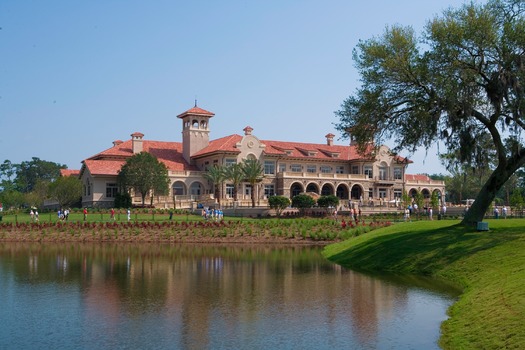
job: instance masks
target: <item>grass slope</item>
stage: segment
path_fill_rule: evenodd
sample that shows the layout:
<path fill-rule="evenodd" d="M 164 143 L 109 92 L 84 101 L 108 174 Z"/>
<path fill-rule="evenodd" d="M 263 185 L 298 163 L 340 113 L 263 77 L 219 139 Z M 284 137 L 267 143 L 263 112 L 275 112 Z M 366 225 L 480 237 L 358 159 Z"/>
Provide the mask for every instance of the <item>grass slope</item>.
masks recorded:
<path fill-rule="evenodd" d="M 403 223 L 377 230 L 349 240 L 327 246 L 323 253 L 330 260 L 347 267 L 369 271 L 389 271 L 399 273 L 423 274 L 446 279 L 462 287 L 463 292 L 460 298 L 448 311 L 449 319 L 442 324 L 442 335 L 439 344 L 446 349 L 525 349 L 525 220 L 488 220 L 490 232 L 478 232 L 466 229 L 450 221 L 425 221 L 409 223 Z"/>

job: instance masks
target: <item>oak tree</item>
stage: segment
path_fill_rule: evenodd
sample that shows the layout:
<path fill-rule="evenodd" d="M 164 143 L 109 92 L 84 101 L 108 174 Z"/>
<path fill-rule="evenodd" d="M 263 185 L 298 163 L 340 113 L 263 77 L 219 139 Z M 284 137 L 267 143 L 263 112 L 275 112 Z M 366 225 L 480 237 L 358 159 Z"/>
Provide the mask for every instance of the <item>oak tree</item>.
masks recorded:
<path fill-rule="evenodd" d="M 150 193 L 158 195 L 164 195 L 168 193 L 170 180 L 168 174 L 168 170 L 165 164 L 161 162 L 154 156 L 147 152 L 142 152 L 134 155 L 127 159 L 125 164 L 122 167 L 117 177 L 118 182 L 120 187 L 126 191 L 132 189 L 141 195 L 142 204 L 144 207 L 146 195 Z"/>
<path fill-rule="evenodd" d="M 438 139 L 444 142 L 449 151 L 456 153 L 459 161 L 473 166 L 484 157 L 487 150 L 484 142 L 488 137 L 496 154 L 496 166 L 478 193 L 475 201 L 463 220 L 463 224 L 472 225 L 482 220 L 496 194 L 514 172 L 525 164 L 525 149 L 521 135 L 525 130 L 525 2 L 521 0 L 490 0 L 485 4 L 469 3 L 455 9 L 448 9 L 428 22 L 422 34 L 418 37 L 412 28 L 396 25 L 387 28 L 381 36 L 360 42 L 354 51 L 354 59 L 363 84 L 353 95 L 346 99 L 336 114 L 339 118 L 336 129 L 350 133 L 363 151 L 373 140 L 377 145 L 391 138 L 397 145 L 393 151 L 407 150 L 412 152 L 421 147 L 430 148 Z"/>

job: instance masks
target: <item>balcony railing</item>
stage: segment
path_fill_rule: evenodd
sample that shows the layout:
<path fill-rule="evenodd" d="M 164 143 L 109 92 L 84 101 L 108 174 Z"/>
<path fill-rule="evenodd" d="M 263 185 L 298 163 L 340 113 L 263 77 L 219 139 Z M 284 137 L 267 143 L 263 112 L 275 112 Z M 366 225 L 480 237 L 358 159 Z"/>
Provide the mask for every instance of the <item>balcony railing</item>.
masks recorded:
<path fill-rule="evenodd" d="M 367 178 L 364 174 L 349 174 L 327 173 L 322 173 L 300 172 L 279 172 L 276 177 L 289 178 L 296 178 L 319 179 L 329 179 L 352 180 L 362 180 Z"/>

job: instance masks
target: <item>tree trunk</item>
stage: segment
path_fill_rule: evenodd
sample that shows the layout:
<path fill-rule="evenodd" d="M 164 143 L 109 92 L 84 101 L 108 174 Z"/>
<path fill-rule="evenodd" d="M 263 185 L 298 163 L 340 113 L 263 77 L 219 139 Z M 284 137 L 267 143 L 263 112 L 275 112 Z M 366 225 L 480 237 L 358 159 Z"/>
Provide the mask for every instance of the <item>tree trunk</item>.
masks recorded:
<path fill-rule="evenodd" d="M 252 183 L 251 186 L 251 194 L 252 208 L 255 208 L 255 183 Z"/>
<path fill-rule="evenodd" d="M 221 208 L 221 197 L 220 199 L 221 194 L 219 186 L 216 186 L 215 189 L 215 194 L 214 192 L 215 198 L 217 201 L 219 208 Z"/>
<path fill-rule="evenodd" d="M 525 161 L 525 158 L 522 154 L 522 157 L 517 157 L 508 159 L 506 166 L 498 166 L 493 172 L 478 194 L 474 202 L 465 215 L 464 219 L 462 220 L 462 224 L 466 226 L 476 226 L 477 222 L 483 221 L 484 216 L 498 192 L 515 171 L 521 167 Z"/>

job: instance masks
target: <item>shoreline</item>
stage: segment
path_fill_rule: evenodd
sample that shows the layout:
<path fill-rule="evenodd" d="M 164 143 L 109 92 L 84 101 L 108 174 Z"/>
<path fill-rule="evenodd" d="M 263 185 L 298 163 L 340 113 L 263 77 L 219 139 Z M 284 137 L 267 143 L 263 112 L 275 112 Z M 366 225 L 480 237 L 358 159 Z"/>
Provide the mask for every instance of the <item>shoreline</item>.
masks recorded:
<path fill-rule="evenodd" d="M 179 244 L 183 243 L 194 244 L 231 244 L 235 245 L 242 244 L 261 244 L 284 245 L 299 245 L 322 246 L 339 242 L 339 240 L 325 241 L 317 241 L 309 239 L 280 237 L 263 236 L 257 237 L 250 236 L 228 237 L 194 237 L 184 236 L 163 238 L 145 235 L 126 237 L 93 237 L 86 235 L 71 237 L 60 235 L 47 235 L 43 236 L 19 234 L 6 235 L 0 234 L 0 243 L 138 243 Z"/>

